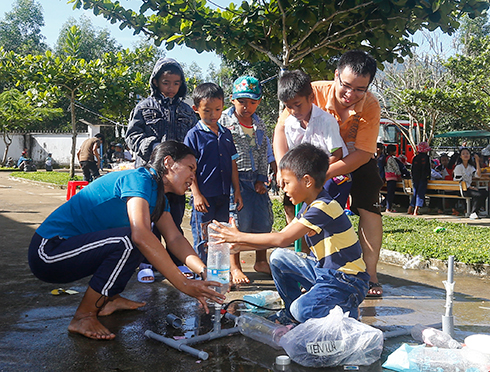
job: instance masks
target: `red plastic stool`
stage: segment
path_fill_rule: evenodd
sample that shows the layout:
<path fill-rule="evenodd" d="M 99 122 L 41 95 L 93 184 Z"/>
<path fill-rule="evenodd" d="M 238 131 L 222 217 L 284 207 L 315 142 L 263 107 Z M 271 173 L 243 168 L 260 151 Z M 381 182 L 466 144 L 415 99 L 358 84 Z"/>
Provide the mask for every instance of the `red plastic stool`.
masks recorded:
<path fill-rule="evenodd" d="M 77 190 L 77 187 L 80 187 L 80 189 L 84 189 L 82 188 L 86 186 L 90 183 L 87 181 L 69 181 L 67 187 L 67 193 L 66 200 L 69 200 L 72 196 L 76 194 Z"/>

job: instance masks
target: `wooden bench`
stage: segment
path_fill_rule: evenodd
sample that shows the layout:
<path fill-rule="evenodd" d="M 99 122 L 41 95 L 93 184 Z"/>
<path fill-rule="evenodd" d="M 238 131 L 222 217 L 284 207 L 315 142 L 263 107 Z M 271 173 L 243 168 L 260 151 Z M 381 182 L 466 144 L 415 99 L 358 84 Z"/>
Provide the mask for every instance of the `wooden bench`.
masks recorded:
<path fill-rule="evenodd" d="M 467 190 L 467 186 L 464 181 L 440 180 L 428 180 L 427 191 L 425 196 L 430 198 L 455 199 L 464 199 L 466 202 L 466 207 L 467 215 L 469 215 L 471 211 L 471 197 L 464 196 L 463 192 Z M 397 195 L 407 195 L 410 199 L 413 194 L 412 179 L 403 179 L 402 181 L 398 181 L 396 186 L 395 193 Z M 381 190 L 381 194 L 386 194 L 386 183 Z M 447 192 L 453 192 L 456 194 L 447 194 Z"/>

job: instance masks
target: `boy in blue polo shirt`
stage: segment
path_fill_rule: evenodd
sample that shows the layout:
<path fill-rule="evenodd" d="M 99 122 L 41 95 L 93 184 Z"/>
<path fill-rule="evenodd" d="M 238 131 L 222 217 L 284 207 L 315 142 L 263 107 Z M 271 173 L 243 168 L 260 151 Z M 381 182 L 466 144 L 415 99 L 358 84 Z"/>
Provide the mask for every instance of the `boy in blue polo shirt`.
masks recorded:
<path fill-rule="evenodd" d="M 296 240 L 304 236 L 312 255 L 308 256 L 302 252 L 295 252 L 289 249 L 275 249 L 270 256 L 270 265 L 274 282 L 281 297 L 286 307 L 270 319 L 285 323 L 293 321 L 304 322 L 308 319 L 325 317 L 337 304 L 354 319 L 359 317 L 359 306 L 367 294 L 369 278 L 358 238 L 349 219 L 338 202 L 331 197 L 323 187 L 329 165 L 328 155 L 325 151 L 309 143 L 303 143 L 288 151 L 281 160 L 280 169 L 283 179 L 285 192 L 294 205 L 304 203 L 301 210 L 291 223 L 280 232 L 256 234 L 239 232 L 234 225 L 230 228 L 218 224 L 216 237 L 230 243 L 236 243 L 237 250 L 253 249 L 257 250 L 272 247 L 286 247 Z M 302 294 L 299 284 L 308 292 Z"/>
<path fill-rule="evenodd" d="M 192 196 L 192 207 L 191 225 L 194 241 L 194 248 L 203 262 L 207 263 L 207 225 L 213 220 L 228 222 L 229 217 L 230 188 L 233 184 L 234 192 L 234 201 L 237 206 L 237 211 L 242 209 L 242 200 L 240 192 L 237 164 L 235 160 L 238 156 L 233 140 L 231 132 L 218 122 L 222 114 L 224 103 L 224 93 L 221 87 L 213 83 L 205 83 L 196 87 L 193 93 L 194 111 L 199 114 L 200 120 L 187 134 L 184 140 L 185 144 L 195 151 L 197 158 L 197 165 L 196 178 L 191 186 Z"/>

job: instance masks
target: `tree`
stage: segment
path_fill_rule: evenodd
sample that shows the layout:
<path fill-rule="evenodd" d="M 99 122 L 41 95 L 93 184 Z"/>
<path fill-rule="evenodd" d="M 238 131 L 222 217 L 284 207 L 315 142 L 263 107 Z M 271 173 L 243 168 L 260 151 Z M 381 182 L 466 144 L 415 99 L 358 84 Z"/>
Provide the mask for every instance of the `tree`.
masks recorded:
<path fill-rule="evenodd" d="M 66 49 L 69 48 L 68 41 L 70 30 L 75 25 L 79 31 L 80 42 L 78 52 L 78 58 L 82 58 L 88 61 L 97 59 L 105 53 L 114 53 L 123 49 L 111 35 L 110 32 L 107 28 L 103 29 L 96 29 L 91 22 L 86 16 L 82 16 L 78 21 L 73 18 L 69 18 L 67 22 L 63 25 L 54 48 L 56 55 L 67 55 Z"/>
<path fill-rule="evenodd" d="M 3 46 L 6 51 L 13 51 L 19 54 L 26 55 L 30 53 L 41 53 L 47 50 L 47 46 L 44 42 L 45 37 L 41 33 L 41 29 L 44 25 L 44 18 L 41 5 L 34 0 L 18 0 L 13 4 L 12 11 L 5 13 L 5 18 L 0 21 L 0 46 Z"/>
<path fill-rule="evenodd" d="M 32 101 L 33 93 L 24 94 L 15 89 L 5 91 L 0 94 L 0 128 L 5 146 L 5 150 L 3 155 L 2 164 L 6 164 L 9 147 L 13 141 L 8 134 L 15 131 L 24 131 L 29 129 L 29 125 L 35 122 L 39 122 L 56 116 L 61 114 L 61 110 L 43 107 L 40 107 Z"/>
<path fill-rule="evenodd" d="M 458 18 L 467 13 L 473 18 L 489 7 L 487 1 L 473 0 L 458 1 L 452 0 L 383 0 L 361 1 L 349 0 L 340 2 L 320 0 L 279 0 L 243 2 L 238 6 L 232 3 L 227 8 L 210 9 L 204 0 L 144 0 L 138 12 L 123 7 L 119 1 L 107 0 L 68 0 L 76 7 L 92 8 L 96 15 L 101 14 L 112 22 L 119 22 L 121 28 L 130 27 L 137 33 L 143 33 L 155 39 L 157 46 L 164 42 L 169 50 L 176 44 L 184 44 L 198 51 L 215 51 L 231 60 L 237 59 L 253 63 L 262 60 L 271 61 L 280 68 L 303 66 L 315 79 L 329 66 L 329 59 L 348 49 L 362 48 L 369 51 L 379 62 L 401 60 L 402 56 L 410 55 L 410 48 L 413 44 L 409 39 L 418 29 L 434 30 L 439 27 L 445 33 L 453 33 L 459 25 Z"/>
<path fill-rule="evenodd" d="M 102 59 L 87 61 L 78 57 L 81 36 L 78 28 L 74 25 L 67 34 L 66 55 L 56 56 L 49 50 L 43 55 L 28 55 L 22 58 L 12 53 L 4 53 L 0 62 L 0 71 L 5 70 L 7 65 L 10 69 L 15 69 L 15 76 L 10 76 L 16 79 L 16 84 L 21 85 L 27 81 L 39 91 L 48 93 L 61 95 L 70 102 L 70 108 L 72 132 L 72 155 L 70 163 L 70 176 L 74 177 L 74 160 L 76 151 L 77 123 L 75 106 L 77 102 L 83 102 L 87 97 L 109 98 L 113 103 L 111 107 L 121 109 L 121 101 L 129 107 L 128 100 L 133 107 L 136 97 L 130 97 L 131 88 L 128 88 L 128 81 L 133 84 L 129 71 L 130 61 L 137 61 L 145 56 L 140 52 L 109 53 L 105 54 Z"/>

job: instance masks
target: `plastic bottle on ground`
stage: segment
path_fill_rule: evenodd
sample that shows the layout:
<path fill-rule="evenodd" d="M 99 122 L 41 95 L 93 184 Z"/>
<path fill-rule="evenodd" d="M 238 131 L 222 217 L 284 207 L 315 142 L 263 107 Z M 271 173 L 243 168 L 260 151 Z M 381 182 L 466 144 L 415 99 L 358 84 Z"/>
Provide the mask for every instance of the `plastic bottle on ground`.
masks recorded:
<path fill-rule="evenodd" d="M 428 345 L 446 349 L 461 349 L 462 345 L 457 341 L 453 339 L 450 335 L 434 328 L 428 327 L 420 324 L 416 324 L 411 330 L 411 334 L 414 339 L 419 342 L 423 342 Z"/>
<path fill-rule="evenodd" d="M 217 226 L 212 223 L 208 226 L 208 247 L 207 270 L 207 281 L 216 281 L 222 284 L 222 286 L 215 288 L 217 292 L 224 294 L 228 293 L 230 278 L 230 245 L 227 243 L 216 243 L 217 240 L 211 237 L 211 234 L 217 233 L 209 227 L 212 226 Z M 226 226 L 231 226 L 227 223 L 221 223 Z"/>
<path fill-rule="evenodd" d="M 289 328 L 283 325 L 272 322 L 258 315 L 250 313 L 246 313 L 239 316 L 236 320 L 236 326 L 238 326 L 241 333 L 246 336 L 260 342 L 271 346 L 276 349 L 280 349 L 279 342 L 282 336 L 289 331 Z"/>
<path fill-rule="evenodd" d="M 410 366 L 414 365 L 417 367 L 416 371 L 435 371 L 454 372 L 469 371 L 474 372 L 485 371 L 489 371 L 490 365 L 490 356 L 468 348 L 456 349 L 448 349 L 436 347 L 421 347 L 411 352 L 409 358 Z"/>
<path fill-rule="evenodd" d="M 272 304 L 277 301 L 281 299 L 277 291 L 266 290 L 261 292 L 249 295 L 244 295 L 243 298 L 244 300 L 252 303 L 258 306 L 265 307 L 272 305 Z M 257 307 L 250 304 L 246 303 L 246 307 L 253 311 L 257 309 Z"/>

